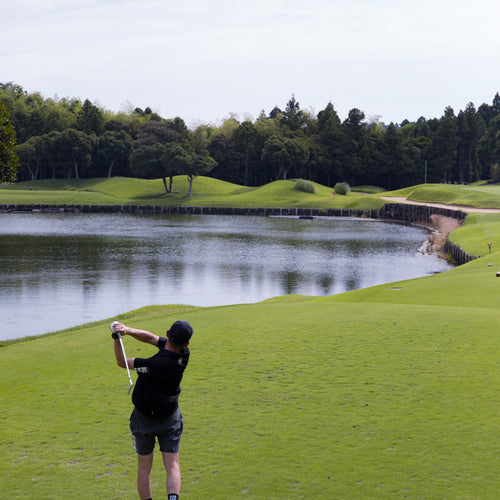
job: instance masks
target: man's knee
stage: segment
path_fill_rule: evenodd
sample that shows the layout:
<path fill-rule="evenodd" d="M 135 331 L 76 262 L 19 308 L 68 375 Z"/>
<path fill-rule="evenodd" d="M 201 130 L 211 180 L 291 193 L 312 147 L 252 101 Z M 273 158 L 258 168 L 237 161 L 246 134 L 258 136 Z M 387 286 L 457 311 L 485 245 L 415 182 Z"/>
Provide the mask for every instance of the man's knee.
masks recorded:
<path fill-rule="evenodd" d="M 162 452 L 164 466 L 167 472 L 172 471 L 176 471 L 180 470 L 179 461 L 179 457 L 178 453 L 172 453 Z"/>
<path fill-rule="evenodd" d="M 152 453 L 148 455 L 137 455 L 138 459 L 138 473 L 142 474 L 146 474 L 148 475 L 151 473 L 153 461 L 153 453 Z"/>

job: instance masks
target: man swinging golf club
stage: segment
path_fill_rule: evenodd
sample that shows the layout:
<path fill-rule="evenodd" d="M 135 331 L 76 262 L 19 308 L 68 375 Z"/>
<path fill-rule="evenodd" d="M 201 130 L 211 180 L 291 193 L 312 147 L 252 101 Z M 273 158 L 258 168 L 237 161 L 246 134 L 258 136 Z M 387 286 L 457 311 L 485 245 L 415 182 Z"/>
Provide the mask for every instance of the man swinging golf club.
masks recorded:
<path fill-rule="evenodd" d="M 190 351 L 187 347 L 193 333 L 193 327 L 186 321 L 175 321 L 166 333 L 166 338 L 155 335 L 147 331 L 132 328 L 118 322 L 113 322 L 111 326 L 115 355 L 118 366 L 136 371 L 138 378 L 132 396 L 134 407 L 130 420 L 130 425 L 135 449 L 138 455 L 137 487 L 141 500 L 152 499 L 151 474 L 155 441 L 158 440 L 167 476 L 167 491 L 169 500 L 178 500 L 181 484 L 181 476 L 179 464 L 179 448 L 183 427 L 183 420 L 178 404 L 178 398 L 181 391 L 180 386 L 184 370 L 188 364 Z M 120 336 L 128 335 L 139 341 L 153 345 L 160 350 L 151 358 L 126 358 Z"/>

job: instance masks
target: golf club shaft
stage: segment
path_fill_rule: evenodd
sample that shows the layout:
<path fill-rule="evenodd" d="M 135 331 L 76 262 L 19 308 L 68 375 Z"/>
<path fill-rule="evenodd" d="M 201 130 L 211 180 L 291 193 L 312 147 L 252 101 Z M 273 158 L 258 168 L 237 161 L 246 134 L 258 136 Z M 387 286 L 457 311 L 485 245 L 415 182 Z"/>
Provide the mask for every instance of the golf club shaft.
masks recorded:
<path fill-rule="evenodd" d="M 121 335 L 118 331 L 117 334 L 121 348 L 124 360 L 125 366 L 127 371 L 128 377 L 130 384 L 131 387 L 133 384 L 130 373 L 129 369 L 126 355 L 122 340 Z"/>

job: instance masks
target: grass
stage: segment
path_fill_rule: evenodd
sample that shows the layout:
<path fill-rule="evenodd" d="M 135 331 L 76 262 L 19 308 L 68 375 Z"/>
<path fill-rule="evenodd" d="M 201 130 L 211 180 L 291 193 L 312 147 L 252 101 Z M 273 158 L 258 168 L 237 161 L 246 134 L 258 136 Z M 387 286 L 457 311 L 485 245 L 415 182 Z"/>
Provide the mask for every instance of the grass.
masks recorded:
<path fill-rule="evenodd" d="M 488 214 L 470 213 L 467 217 L 464 225 L 452 233 L 450 239 L 456 244 L 463 248 L 472 255 L 479 256 L 483 256 L 488 254 L 488 241 L 492 246 L 492 251 L 500 249 L 500 214 Z"/>
<path fill-rule="evenodd" d="M 256 304 L 171 311 L 152 307 L 128 315 L 128 322 L 160 333 L 176 318 L 188 319 L 194 326 L 191 363 L 185 375 L 181 400 L 186 426 L 181 453 L 184 498 L 495 498 L 499 460 L 495 447 L 499 418 L 497 365 L 499 353 L 497 302 L 491 297 L 496 278 L 482 269 L 474 275 L 474 285 L 488 274 L 491 284 L 478 290 L 476 300 L 455 305 L 451 290 L 456 290 L 461 270 L 424 279 L 393 284 L 326 298 L 288 296 Z M 3 382 L 1 420 L 2 473 L 0 487 L 12 498 L 79 498 L 82 493 L 99 498 L 135 498 L 135 463 L 127 423 L 130 406 L 125 372 L 114 365 L 107 321 L 0 349 Z M 125 347 L 129 356 L 147 356 L 151 350 L 126 338 Z M 163 493 L 163 473 L 158 459 L 153 470 L 156 496 Z M 449 291 L 448 301 L 438 301 L 444 289 Z"/>
<path fill-rule="evenodd" d="M 493 208 L 500 207 L 500 185 L 487 185 L 479 184 L 464 186 L 457 185 L 429 184 L 409 187 L 401 190 L 386 192 L 372 186 L 361 186 L 354 188 L 347 196 L 337 195 L 333 197 L 333 189 L 316 183 L 310 183 L 315 187 L 315 192 L 306 192 L 295 189 L 296 180 L 276 181 L 260 187 L 246 187 L 202 176 L 196 178 L 193 184 L 193 195 L 187 198 L 188 184 L 186 176 L 175 176 L 173 193 L 166 194 L 161 179 L 151 180 L 115 177 L 110 178 L 31 181 L 0 186 L 0 204 L 92 204 L 190 206 L 262 208 L 282 207 L 376 209 L 383 206 L 382 196 L 402 196 L 414 201 L 429 202 L 436 202 L 483 208 Z"/>
<path fill-rule="evenodd" d="M 212 499 L 269 498 L 380 499 L 421 498 L 496 499 L 498 492 L 500 406 L 498 364 L 500 349 L 498 305 L 500 297 L 500 215 L 470 215 L 465 225 L 451 234 L 470 253 L 487 254 L 486 237 L 493 241 L 493 253 L 442 274 L 364 289 L 328 297 L 285 296 L 254 304 L 206 308 L 183 306 L 154 306 L 130 312 L 120 319 L 160 334 L 177 318 L 193 323 L 192 357 L 182 385 L 181 407 L 186 421 L 181 451 L 182 497 Z M 85 498 L 135 499 L 135 459 L 127 424 L 131 407 L 125 371 L 115 367 L 109 325 L 111 318 L 58 333 L 5 345 L 0 351 L 2 394 L 0 406 L 1 491 L 10 498 L 37 499 Z M 153 469 L 154 496 L 164 495 L 164 473 L 158 456 Z M 129 356 L 147 356 L 154 351 L 125 337 L 125 347 Z M 219 197 L 245 195 L 250 191 L 240 187 L 240 193 L 229 191 Z M 274 183 L 278 192 L 288 184 Z M 266 194 L 277 196 L 270 185 Z M 494 189 L 482 194 L 490 199 Z"/>
<path fill-rule="evenodd" d="M 295 189 L 296 180 L 278 181 L 259 187 L 245 187 L 206 177 L 197 177 L 193 184 L 193 195 L 187 198 L 188 184 L 186 176 L 176 176 L 174 180 L 174 193 L 165 193 L 162 181 L 126 178 L 78 180 L 59 180 L 24 182 L 16 184 L 0 186 L 0 204 L 81 204 L 149 205 L 197 206 L 262 208 L 286 207 L 323 208 L 380 208 L 384 202 L 376 197 L 362 193 L 351 193 L 347 196 L 337 195 L 334 200 L 332 189 L 312 182 L 316 192 L 310 193 Z"/>
<path fill-rule="evenodd" d="M 386 191 L 384 188 L 376 186 L 351 186 L 351 191 L 370 194 L 381 193 Z"/>
<path fill-rule="evenodd" d="M 490 185 L 477 184 L 464 186 L 458 185 L 432 184 L 424 184 L 390 192 L 384 192 L 382 196 L 400 196 L 407 197 L 409 200 L 423 202 L 437 202 L 447 204 L 453 204 L 481 208 L 500 208 L 500 184 Z"/>

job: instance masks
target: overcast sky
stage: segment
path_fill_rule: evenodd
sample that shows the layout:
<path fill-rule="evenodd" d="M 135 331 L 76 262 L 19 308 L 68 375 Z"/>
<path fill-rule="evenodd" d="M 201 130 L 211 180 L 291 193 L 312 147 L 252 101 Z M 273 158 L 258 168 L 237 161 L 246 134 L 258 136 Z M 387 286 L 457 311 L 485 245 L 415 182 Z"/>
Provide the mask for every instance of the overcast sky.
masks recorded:
<path fill-rule="evenodd" d="M 165 118 L 180 116 L 191 126 L 197 123 L 219 123 L 233 113 L 240 119 L 256 119 L 263 109 L 267 115 L 276 105 L 283 109 L 293 93 L 302 109 L 318 113 L 331 101 L 343 121 L 351 108 L 360 108 L 368 118 L 378 118 L 385 123 L 440 117 L 448 105 L 457 112 L 471 102 L 478 106 L 485 102 L 490 104 L 500 88 L 500 0 L 488 0 L 133 0 L 3 0 L 0 18 L 0 82 L 15 82 L 29 92 L 40 92 L 45 98 L 62 97 L 86 99 L 115 112 L 132 107 L 151 108 Z"/>

